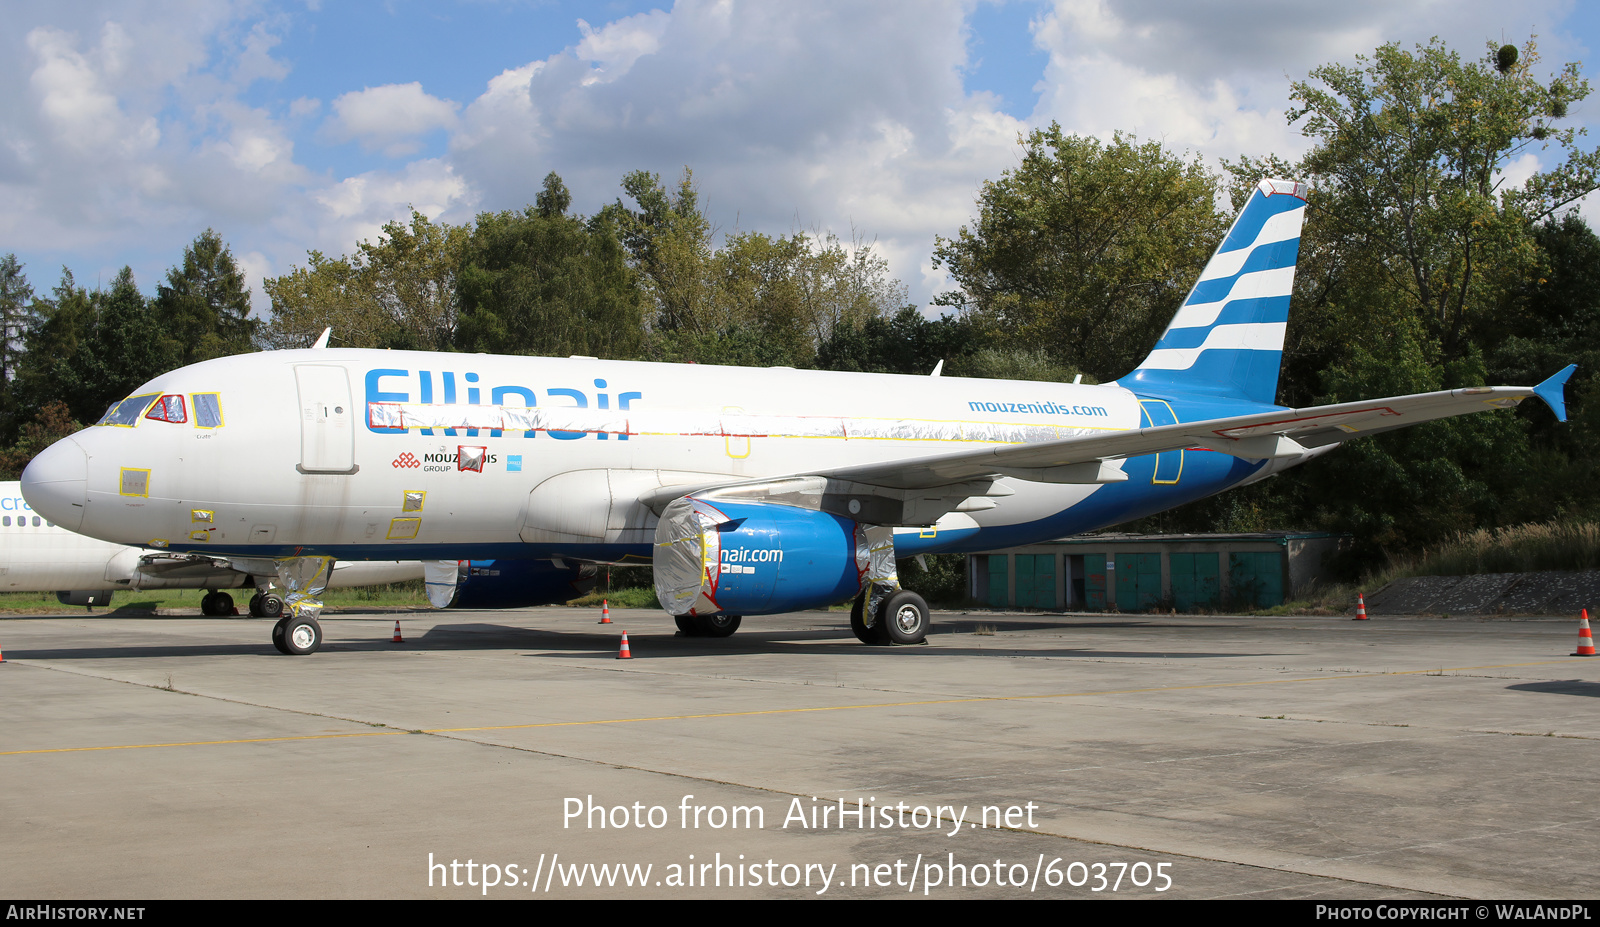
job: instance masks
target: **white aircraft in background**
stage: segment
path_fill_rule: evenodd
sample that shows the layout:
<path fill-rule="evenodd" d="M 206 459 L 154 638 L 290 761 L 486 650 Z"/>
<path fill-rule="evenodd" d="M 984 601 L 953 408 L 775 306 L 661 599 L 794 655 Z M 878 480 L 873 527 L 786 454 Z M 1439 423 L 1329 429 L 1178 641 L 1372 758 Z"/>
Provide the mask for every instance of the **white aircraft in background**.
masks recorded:
<path fill-rule="evenodd" d="M 273 563 L 244 565 L 221 557 L 141 549 L 104 541 L 71 532 L 36 514 L 22 496 L 20 482 L 0 482 L 0 592 L 54 592 L 64 605 L 107 606 L 117 590 L 206 589 L 200 605 L 203 614 L 211 616 L 233 615 L 234 602 L 227 590 L 249 587 L 260 589 L 250 601 L 250 614 L 257 617 L 280 617 L 284 607 L 283 598 L 268 585 L 278 578 Z M 424 565 L 416 562 L 376 561 L 339 563 L 335 568 L 329 586 L 350 587 L 400 582 L 424 577 Z"/>
<path fill-rule="evenodd" d="M 285 653 L 310 653 L 322 642 L 314 598 L 331 560 L 469 558 L 458 591 L 509 606 L 558 601 L 597 563 L 650 562 L 658 598 L 686 633 L 724 637 L 746 617 L 856 600 L 851 626 L 863 643 L 918 643 L 928 631 L 927 603 L 898 584 L 895 558 L 1008 547 L 1100 529 L 1260 479 L 1329 451 L 1342 441 L 1450 416 L 1506 408 L 1537 395 L 1564 421 L 1563 385 L 1572 366 L 1534 387 L 1478 387 L 1301 409 L 1280 408 L 1274 401 L 1305 202 L 1302 184 L 1262 180 L 1159 342 L 1140 366 L 1113 384 L 1088 385 L 613 361 L 333 349 L 279 351 L 207 361 L 154 378 L 90 427 L 47 448 L 23 473 L 23 494 L 37 511 L 64 526 L 105 540 L 183 554 L 273 561 L 293 609 L 274 629 L 274 643 Z"/>

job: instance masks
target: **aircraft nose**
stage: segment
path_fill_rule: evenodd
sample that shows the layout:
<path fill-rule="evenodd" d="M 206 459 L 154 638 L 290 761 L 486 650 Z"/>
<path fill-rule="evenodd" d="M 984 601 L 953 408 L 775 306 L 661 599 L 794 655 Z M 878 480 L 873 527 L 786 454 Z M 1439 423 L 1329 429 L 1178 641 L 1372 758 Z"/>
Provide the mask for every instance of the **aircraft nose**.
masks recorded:
<path fill-rule="evenodd" d="M 69 437 L 57 441 L 34 458 L 21 475 L 21 485 L 24 498 L 33 510 L 58 525 L 74 531 L 79 529 L 85 512 L 88 456 L 80 444 Z"/>

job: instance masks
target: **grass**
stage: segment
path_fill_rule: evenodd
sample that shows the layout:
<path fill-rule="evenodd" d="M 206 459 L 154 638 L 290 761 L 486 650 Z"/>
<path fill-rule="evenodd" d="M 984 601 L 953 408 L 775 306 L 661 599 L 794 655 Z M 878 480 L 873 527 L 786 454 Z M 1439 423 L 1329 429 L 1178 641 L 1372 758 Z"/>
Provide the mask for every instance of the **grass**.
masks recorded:
<path fill-rule="evenodd" d="M 1392 556 L 1387 567 L 1363 578 L 1361 582 L 1333 584 L 1317 587 L 1300 599 L 1272 608 L 1250 612 L 1259 615 L 1332 615 L 1348 613 L 1355 608 L 1358 593 L 1376 590 L 1398 579 L 1425 576 L 1454 576 L 1551 571 L 1583 571 L 1600 569 L 1600 523 L 1553 521 L 1458 533 L 1451 541 L 1413 556 Z"/>
<path fill-rule="evenodd" d="M 1554 521 L 1459 533 L 1451 542 L 1432 550 L 1424 550 L 1421 556 L 1393 561 L 1386 579 L 1409 576 L 1592 570 L 1600 568 L 1600 524 L 1592 522 L 1565 522 Z"/>

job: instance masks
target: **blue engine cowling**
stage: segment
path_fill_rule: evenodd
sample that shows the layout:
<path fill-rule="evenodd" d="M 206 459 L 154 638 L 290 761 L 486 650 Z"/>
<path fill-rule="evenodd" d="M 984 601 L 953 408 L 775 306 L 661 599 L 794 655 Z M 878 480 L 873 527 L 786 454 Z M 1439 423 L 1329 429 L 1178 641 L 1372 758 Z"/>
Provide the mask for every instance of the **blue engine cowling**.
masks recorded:
<path fill-rule="evenodd" d="M 559 568 L 548 560 L 526 560 L 500 559 L 466 561 L 466 569 L 458 576 L 455 594 L 448 607 L 472 609 L 501 609 L 563 603 L 587 594 L 596 584 L 597 570 L 593 564 Z"/>
<path fill-rule="evenodd" d="M 674 615 L 752 615 L 777 614 L 842 602 L 858 594 L 867 569 L 866 550 L 861 529 L 854 521 L 821 511 L 780 504 L 712 501 L 686 497 L 670 503 L 658 523 L 653 571 L 658 599 Z"/>

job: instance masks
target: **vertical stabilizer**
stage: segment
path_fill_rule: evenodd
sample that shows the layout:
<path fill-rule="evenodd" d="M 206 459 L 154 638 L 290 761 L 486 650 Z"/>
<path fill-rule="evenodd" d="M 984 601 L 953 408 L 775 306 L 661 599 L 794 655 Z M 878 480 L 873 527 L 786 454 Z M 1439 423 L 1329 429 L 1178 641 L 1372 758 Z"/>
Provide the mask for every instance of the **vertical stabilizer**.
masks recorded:
<path fill-rule="evenodd" d="M 1306 185 L 1294 181 L 1262 179 L 1151 354 L 1118 384 L 1139 393 L 1158 396 L 1200 394 L 1265 404 L 1274 403 L 1305 208 Z"/>

